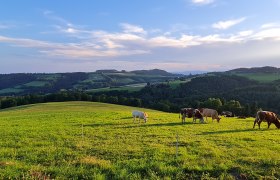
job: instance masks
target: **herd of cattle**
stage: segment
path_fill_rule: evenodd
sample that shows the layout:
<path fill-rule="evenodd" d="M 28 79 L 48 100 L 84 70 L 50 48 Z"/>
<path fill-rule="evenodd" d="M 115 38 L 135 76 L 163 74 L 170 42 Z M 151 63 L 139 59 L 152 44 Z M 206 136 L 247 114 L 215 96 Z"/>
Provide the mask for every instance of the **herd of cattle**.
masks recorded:
<path fill-rule="evenodd" d="M 179 119 L 181 116 L 182 121 L 182 125 L 186 123 L 186 118 L 191 118 L 193 119 L 193 123 L 195 123 L 198 118 L 200 123 L 204 123 L 207 122 L 207 117 L 213 118 L 212 119 L 212 123 L 215 119 L 219 123 L 221 118 L 220 118 L 218 113 L 217 110 L 206 108 L 200 108 L 196 109 L 192 108 L 181 108 L 179 115 Z M 280 126 L 280 123 L 278 117 L 274 112 L 266 111 L 260 111 L 262 110 L 258 111 L 254 122 L 253 129 L 257 123 L 260 129 L 260 126 L 261 122 L 267 122 L 268 124 L 268 128 L 269 128 L 271 124 L 276 124 L 275 125 L 279 130 Z M 145 112 L 135 110 L 131 112 L 135 123 L 137 117 L 139 121 L 140 123 L 140 119 L 143 119 L 145 123 L 147 122 L 148 118 L 148 114 Z M 220 114 L 226 117 L 232 117 L 234 116 L 232 112 L 226 111 L 224 111 Z"/>

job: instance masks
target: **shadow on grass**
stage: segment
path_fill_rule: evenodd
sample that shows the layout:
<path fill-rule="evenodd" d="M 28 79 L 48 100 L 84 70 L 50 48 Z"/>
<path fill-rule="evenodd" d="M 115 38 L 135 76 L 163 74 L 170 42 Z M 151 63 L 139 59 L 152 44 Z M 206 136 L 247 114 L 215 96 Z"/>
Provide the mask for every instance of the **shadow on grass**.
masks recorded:
<path fill-rule="evenodd" d="M 132 119 L 133 121 L 133 117 L 124 117 L 122 118 L 119 119 Z"/>
<path fill-rule="evenodd" d="M 258 131 L 258 129 L 254 129 L 253 128 L 249 129 L 238 129 L 228 130 L 218 131 L 204 132 L 200 133 L 203 135 L 214 134 L 219 134 L 234 133 L 245 132 Z"/>
<path fill-rule="evenodd" d="M 183 124 L 180 122 L 163 123 L 157 124 L 152 124 L 146 123 L 146 124 L 142 122 L 140 123 L 134 123 L 134 125 L 124 127 L 124 128 L 128 128 L 141 127 L 163 127 L 178 126 L 183 126 L 191 124 L 195 124 L 196 123 L 189 122 L 185 122 L 187 123 Z"/>
<path fill-rule="evenodd" d="M 99 123 L 83 124 L 84 127 L 98 127 L 115 126 L 117 128 L 129 128 L 146 127 L 168 127 L 177 126 L 194 125 L 204 125 L 207 123 L 199 123 L 187 122 L 183 124 L 180 122 L 161 123 L 153 124 L 149 124 L 149 122 L 145 123 L 144 122 L 142 119 L 139 124 L 139 122 L 138 121 L 134 122 L 133 123 L 133 119 L 132 121 L 119 123 Z M 73 126 L 82 126 L 82 124 L 76 124 Z M 125 119 L 127 118 L 122 118 Z"/>
<path fill-rule="evenodd" d="M 132 123 L 93 123 L 91 124 L 83 124 L 83 127 L 93 127 L 91 128 L 98 127 L 104 127 L 115 126 L 117 128 L 120 126 L 125 126 L 130 124 Z M 73 126 L 82 126 L 82 124 L 76 124 Z"/>

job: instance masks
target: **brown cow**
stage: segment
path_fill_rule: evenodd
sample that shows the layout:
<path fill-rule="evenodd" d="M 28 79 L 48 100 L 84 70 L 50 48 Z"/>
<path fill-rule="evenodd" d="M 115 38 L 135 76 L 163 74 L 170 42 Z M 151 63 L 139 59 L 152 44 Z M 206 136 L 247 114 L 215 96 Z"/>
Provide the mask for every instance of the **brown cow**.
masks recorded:
<path fill-rule="evenodd" d="M 270 127 L 271 123 L 275 124 L 275 125 L 279 130 L 280 126 L 280 123 L 276 114 L 272 112 L 266 111 L 258 111 L 256 116 L 256 120 L 255 118 L 253 129 L 254 128 L 256 123 L 258 123 L 259 128 L 260 130 L 260 125 L 262 121 L 267 122 L 268 124 L 268 128 Z"/>
<path fill-rule="evenodd" d="M 200 123 L 204 123 L 204 119 L 202 114 L 201 113 L 198 109 L 195 109 L 193 113 L 193 123 L 196 123 L 196 119 L 199 119 L 200 121 Z"/>
<path fill-rule="evenodd" d="M 203 108 L 201 109 L 200 110 L 201 114 L 202 112 L 203 117 L 206 117 L 206 121 L 207 121 L 207 117 L 212 117 L 212 122 L 213 122 L 215 118 L 219 124 L 220 119 L 222 119 L 218 116 L 218 112 L 215 110 L 213 109 Z"/>
<path fill-rule="evenodd" d="M 183 108 L 180 110 L 179 119 L 180 117 L 180 113 L 181 115 L 183 125 L 185 123 L 185 119 L 186 117 L 190 118 L 194 116 L 193 115 L 194 109 L 192 108 Z"/>

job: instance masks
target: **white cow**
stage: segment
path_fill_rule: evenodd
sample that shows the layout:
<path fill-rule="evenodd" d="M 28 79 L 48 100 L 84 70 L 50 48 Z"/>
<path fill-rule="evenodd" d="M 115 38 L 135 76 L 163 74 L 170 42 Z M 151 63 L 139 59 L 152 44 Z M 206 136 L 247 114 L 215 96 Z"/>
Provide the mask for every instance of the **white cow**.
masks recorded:
<path fill-rule="evenodd" d="M 220 119 L 222 119 L 218 116 L 218 112 L 217 111 L 213 109 L 204 108 L 203 107 L 202 112 L 203 117 L 206 117 L 206 121 L 207 121 L 207 117 L 212 117 L 212 122 L 213 122 L 215 118 L 219 124 Z"/>
<path fill-rule="evenodd" d="M 146 123 L 148 118 L 148 114 L 145 112 L 140 111 L 136 110 L 133 110 L 132 113 L 133 119 L 134 117 L 134 123 L 137 117 L 138 119 L 139 117 L 139 122 L 140 124 L 140 119 L 144 119 L 145 124 Z"/>

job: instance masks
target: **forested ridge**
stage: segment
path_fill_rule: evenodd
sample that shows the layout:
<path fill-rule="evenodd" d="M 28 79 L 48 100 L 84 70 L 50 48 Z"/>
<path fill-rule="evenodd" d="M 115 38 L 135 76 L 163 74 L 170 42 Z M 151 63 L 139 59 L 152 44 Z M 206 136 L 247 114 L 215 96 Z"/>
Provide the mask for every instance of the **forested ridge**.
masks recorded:
<path fill-rule="evenodd" d="M 82 91 L 93 89 L 115 87 L 119 87 L 127 85 L 151 82 L 163 82 L 167 80 L 171 80 L 181 75 L 169 73 L 165 71 L 157 69 L 151 70 L 126 71 L 108 70 L 99 70 L 95 72 L 90 72 L 88 73 L 84 72 L 64 73 L 27 73 L 5 74 L 0 74 L 0 96 L 9 96 L 13 95 L 17 96 L 19 95 L 38 94 L 55 93 L 61 90 Z"/>
<path fill-rule="evenodd" d="M 38 81 L 38 77 L 42 79 L 46 79 L 57 82 L 50 86 L 45 87 L 46 91 L 38 91 L 35 86 L 33 92 L 31 88 L 28 94 L 20 96 L 21 95 L 3 96 L 0 99 L 0 107 L 4 108 L 27 104 L 47 102 L 70 101 L 92 101 L 126 105 L 140 107 L 145 107 L 170 112 L 178 112 L 181 107 L 191 107 L 196 108 L 205 107 L 217 109 L 220 112 L 224 110 L 232 111 L 237 115 L 254 116 L 258 109 L 270 110 L 280 114 L 280 79 L 263 82 L 254 80 L 239 74 L 250 73 L 272 74 L 268 72 L 276 73 L 280 69 L 272 67 L 265 67 L 261 68 L 252 68 L 250 69 L 242 68 L 222 73 L 212 73 L 196 76 L 180 76 L 180 82 L 176 76 L 161 70 L 124 72 L 113 70 L 99 70 L 94 75 L 87 73 L 75 73 L 53 74 L 46 76 L 38 73 L 35 78 L 34 74 L 25 74 L 24 78 L 21 74 L 4 75 L 0 76 L 1 83 L 0 88 L 12 82 L 16 84 L 21 82 Z M 119 77 L 119 84 L 125 74 L 126 80 L 128 75 L 139 81 L 146 82 L 146 86 L 137 91 L 117 90 L 91 92 L 79 87 L 75 82 L 84 83 L 84 87 L 89 87 L 92 81 L 88 78 L 96 79 L 95 84 L 101 76 L 108 82 L 113 82 L 117 85 L 116 77 Z M 174 85 L 174 78 L 180 83 Z"/>
<path fill-rule="evenodd" d="M 10 97 L 2 98 L 1 103 L 1 107 L 4 108 L 18 105 L 42 102 L 73 101 L 94 101 L 126 105 L 156 109 L 168 112 L 179 112 L 179 109 L 183 107 L 195 107 L 193 108 L 205 107 L 217 109 L 218 111 L 227 110 L 231 111 L 238 115 L 254 116 L 258 109 L 269 110 L 279 113 L 280 107 L 280 81 L 276 81 L 269 83 L 260 83 L 243 77 L 232 75 L 210 75 L 208 76 L 197 77 L 188 82 L 179 84 L 178 86 L 171 86 L 169 83 L 149 84 L 139 91 L 134 92 L 122 91 L 114 91 L 90 93 L 79 91 L 62 91 L 55 93 L 43 95 L 31 95 L 19 97 Z"/>

